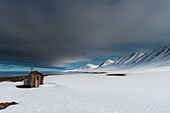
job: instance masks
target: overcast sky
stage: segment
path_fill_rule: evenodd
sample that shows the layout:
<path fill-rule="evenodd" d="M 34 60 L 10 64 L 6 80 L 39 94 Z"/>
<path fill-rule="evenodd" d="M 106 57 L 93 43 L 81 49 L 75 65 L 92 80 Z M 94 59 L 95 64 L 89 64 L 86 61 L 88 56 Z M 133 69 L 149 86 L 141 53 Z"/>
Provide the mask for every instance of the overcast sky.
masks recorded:
<path fill-rule="evenodd" d="M 0 64 L 17 64 L 39 66 L 55 66 L 59 67 L 66 66 L 70 63 L 74 63 L 82 61 L 86 61 L 90 62 L 93 58 L 103 58 L 107 56 L 120 55 L 120 56 L 126 53 L 137 51 L 143 51 L 160 46 L 169 45 L 170 43 L 170 0 L 0 0 Z"/>

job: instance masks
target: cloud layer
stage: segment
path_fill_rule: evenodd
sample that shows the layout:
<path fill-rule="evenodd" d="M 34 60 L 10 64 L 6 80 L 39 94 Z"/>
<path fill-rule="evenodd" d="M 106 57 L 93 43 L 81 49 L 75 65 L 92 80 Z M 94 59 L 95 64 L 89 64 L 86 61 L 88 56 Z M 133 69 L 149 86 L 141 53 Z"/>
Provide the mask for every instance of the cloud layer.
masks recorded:
<path fill-rule="evenodd" d="M 80 61 L 87 61 L 95 57 L 102 57 L 112 55 L 123 54 L 127 52 L 139 50 L 144 50 L 164 45 L 170 45 L 170 1 L 166 0 L 94 0 L 30 0 L 29 1 L 23 0 L 12 1 L 10 0 L 1 0 L 0 5 L 0 63 L 7 63 L 38 66 L 65 66 L 69 63 L 72 63 Z"/>

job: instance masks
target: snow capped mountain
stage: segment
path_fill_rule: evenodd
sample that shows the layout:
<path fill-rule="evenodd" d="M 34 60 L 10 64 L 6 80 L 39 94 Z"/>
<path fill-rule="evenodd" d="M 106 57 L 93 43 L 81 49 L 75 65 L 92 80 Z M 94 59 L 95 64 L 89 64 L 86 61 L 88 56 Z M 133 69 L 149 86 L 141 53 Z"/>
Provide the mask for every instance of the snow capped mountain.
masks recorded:
<path fill-rule="evenodd" d="M 166 60 L 170 60 L 170 47 L 159 47 L 161 48 L 157 48 L 153 50 L 146 52 L 144 55 L 134 62 L 132 63 L 139 63 L 137 64 L 142 63 L 154 62 L 156 62 L 154 63 Z"/>
<path fill-rule="evenodd" d="M 90 69 L 94 69 L 98 67 L 98 65 L 88 64 L 81 66 L 77 69 L 81 69 L 85 70 Z"/>
<path fill-rule="evenodd" d="M 124 69 L 136 67 L 157 67 L 170 66 L 170 47 L 160 47 L 146 52 L 144 53 L 139 52 L 135 52 L 129 55 L 122 57 L 119 59 L 115 61 L 109 59 L 98 66 L 91 64 L 87 64 L 78 68 L 79 69 L 85 70 L 90 69 L 108 69 L 106 70 L 113 69 Z"/>
<path fill-rule="evenodd" d="M 99 64 L 98 68 L 102 68 L 108 66 L 109 66 L 115 62 L 115 61 L 109 59 L 107 60 L 100 65 Z"/>
<path fill-rule="evenodd" d="M 143 66 L 150 66 L 154 67 L 158 66 L 169 65 L 170 67 L 170 47 L 159 47 L 161 48 L 157 48 L 153 50 L 146 52 L 147 53 L 136 52 L 124 57 L 123 57 L 116 61 L 112 64 L 109 66 L 104 67 L 106 68 L 127 68 Z"/>
<path fill-rule="evenodd" d="M 140 52 L 139 52 L 135 52 L 127 56 L 121 58 L 115 62 L 112 66 L 115 65 L 113 66 L 118 67 L 132 64 L 134 62 L 142 56 L 145 54 Z"/>

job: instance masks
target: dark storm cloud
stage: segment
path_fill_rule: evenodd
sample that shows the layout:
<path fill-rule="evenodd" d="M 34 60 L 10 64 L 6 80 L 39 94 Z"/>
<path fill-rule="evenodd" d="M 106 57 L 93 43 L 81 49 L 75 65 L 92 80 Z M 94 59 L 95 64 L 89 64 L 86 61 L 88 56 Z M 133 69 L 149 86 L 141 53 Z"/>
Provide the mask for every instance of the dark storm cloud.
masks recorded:
<path fill-rule="evenodd" d="M 8 63 L 41 66 L 64 66 L 68 63 L 72 63 L 80 61 L 87 61 L 92 58 L 97 56 L 99 57 L 117 54 L 121 54 L 132 51 L 149 49 L 155 47 L 163 45 L 170 45 L 170 39 L 170 1 L 166 0 L 94 0 L 19 0 L 15 1 L 7 0 L 1 0 L 0 3 L 0 63 Z"/>

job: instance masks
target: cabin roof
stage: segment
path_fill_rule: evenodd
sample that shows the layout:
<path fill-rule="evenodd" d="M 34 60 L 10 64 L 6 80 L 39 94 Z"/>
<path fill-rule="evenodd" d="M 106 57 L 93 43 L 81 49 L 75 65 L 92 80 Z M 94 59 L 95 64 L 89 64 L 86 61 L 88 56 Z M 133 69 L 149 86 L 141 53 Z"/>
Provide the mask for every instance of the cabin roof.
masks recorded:
<path fill-rule="evenodd" d="M 44 76 L 44 74 L 38 71 L 33 71 L 35 72 L 32 72 L 28 75 L 30 76 L 35 74 L 39 74 L 43 76 Z"/>

